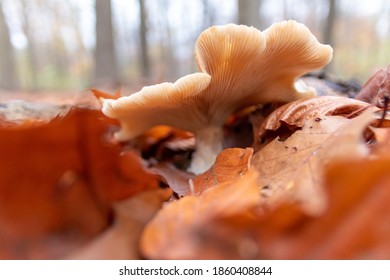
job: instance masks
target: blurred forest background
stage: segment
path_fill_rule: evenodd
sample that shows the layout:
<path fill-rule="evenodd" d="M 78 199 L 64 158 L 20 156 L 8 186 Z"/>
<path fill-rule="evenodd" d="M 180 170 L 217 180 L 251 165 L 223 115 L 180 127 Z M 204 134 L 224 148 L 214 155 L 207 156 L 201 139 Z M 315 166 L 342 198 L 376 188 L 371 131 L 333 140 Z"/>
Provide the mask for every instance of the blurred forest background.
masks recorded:
<path fill-rule="evenodd" d="M 144 84 L 175 80 L 184 75 L 197 71 L 193 53 L 195 41 L 201 32 L 209 26 L 236 23 L 251 25 L 263 30 L 274 22 L 286 19 L 294 19 L 305 24 L 316 35 L 320 42 L 331 44 L 334 49 L 334 60 L 325 71 L 339 79 L 350 79 L 355 78 L 363 82 L 378 68 L 387 66 L 390 62 L 390 1 L 383 0 L 187 0 L 0 0 L 0 87 L 2 91 L 67 90 L 82 89 L 93 86 L 113 88 L 123 85 L 137 90 Z"/>

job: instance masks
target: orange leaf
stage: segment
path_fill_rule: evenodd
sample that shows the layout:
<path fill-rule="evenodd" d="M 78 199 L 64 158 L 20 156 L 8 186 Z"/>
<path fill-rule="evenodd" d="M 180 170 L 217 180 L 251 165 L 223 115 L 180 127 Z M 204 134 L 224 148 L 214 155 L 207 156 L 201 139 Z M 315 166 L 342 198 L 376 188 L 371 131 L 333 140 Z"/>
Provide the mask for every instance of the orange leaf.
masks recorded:
<path fill-rule="evenodd" d="M 0 255 L 12 258 L 23 258 L 34 257 L 51 258 L 59 252 L 45 252 L 48 254 L 29 255 L 29 246 L 34 247 L 38 241 L 56 234 L 60 238 L 66 239 L 71 232 L 78 232 L 72 239 L 85 242 L 87 238 L 95 235 L 107 226 L 111 202 L 126 198 L 146 189 L 158 187 L 158 183 L 154 175 L 147 173 L 141 165 L 138 157 L 131 151 L 120 155 L 122 147 L 104 140 L 104 136 L 108 127 L 106 119 L 100 111 L 75 109 L 63 118 L 57 118 L 50 122 L 37 127 L 9 128 L 0 128 L 0 137 L 2 144 L 0 148 L 0 225 L 2 238 L 0 242 Z M 22 250 L 16 251 L 11 249 L 25 243 L 26 252 Z M 46 251 L 41 247 L 40 252 Z"/>
<path fill-rule="evenodd" d="M 338 115 L 336 116 L 354 117 L 370 106 L 370 105 L 364 102 L 340 96 L 323 96 L 307 99 L 300 99 L 286 104 L 278 108 L 269 115 L 264 122 L 261 123 L 258 135 L 260 138 L 264 135 L 266 131 L 275 131 L 283 125 L 289 128 L 295 129 L 298 128 L 302 128 L 305 122 L 309 120 L 319 120 L 324 117 Z"/>
<path fill-rule="evenodd" d="M 344 161 L 330 165 L 326 175 L 326 184 L 329 200 L 329 206 L 324 214 L 317 218 L 310 218 L 301 213 L 293 206 L 283 206 L 259 221 L 258 240 L 258 245 L 263 252 L 265 258 L 298 259 L 386 259 L 390 258 L 390 229 L 387 221 L 390 214 L 390 191 L 388 187 L 390 183 L 390 162 L 387 158 L 373 161 L 366 160 L 358 161 Z"/>
<path fill-rule="evenodd" d="M 360 157 L 367 155 L 368 151 L 361 140 L 363 131 L 366 127 L 374 118 L 371 112 L 367 112 L 352 120 L 337 116 L 324 117 L 319 121 L 314 120 L 306 122 L 302 129 L 295 132 L 294 134 L 284 141 L 276 139 L 267 145 L 254 155 L 252 161 L 252 168 L 256 169 L 260 174 L 259 181 L 259 187 L 263 189 L 264 200 L 268 205 L 273 206 L 286 199 L 300 202 L 307 212 L 317 214 L 323 211 L 326 203 L 322 188 L 322 177 L 324 168 L 329 161 L 336 158 L 345 157 L 353 158 Z"/>
<path fill-rule="evenodd" d="M 203 245 L 202 236 L 197 234 L 212 224 L 214 219 L 233 216 L 243 212 L 249 211 L 259 203 L 259 194 L 258 189 L 255 183 L 257 174 L 252 170 L 245 175 L 235 180 L 220 184 L 203 192 L 200 196 L 186 196 L 179 200 L 171 202 L 161 209 L 153 219 L 146 227 L 141 237 L 141 251 L 147 258 L 158 259 L 190 259 L 195 258 L 200 259 L 211 258 L 216 257 L 213 255 L 203 254 L 204 250 Z"/>
<path fill-rule="evenodd" d="M 238 148 L 230 148 L 222 151 L 218 156 L 213 166 L 208 170 L 202 174 L 196 176 L 193 181 L 194 187 L 193 194 L 200 194 L 205 190 L 218 185 L 219 184 L 227 182 L 231 182 L 247 173 L 250 167 L 250 163 L 253 153 L 253 149 L 251 148 L 242 149 Z"/>
<path fill-rule="evenodd" d="M 328 206 L 323 214 L 315 217 L 307 215 L 295 203 L 284 203 L 270 211 L 260 212 L 254 217 L 245 216 L 243 212 L 237 216 L 225 217 L 220 216 L 193 232 L 192 238 L 197 238 L 201 240 L 191 248 L 194 254 L 193 258 L 236 259 L 246 259 L 250 258 L 261 259 L 390 259 L 390 228 L 388 224 L 388 217 L 390 213 L 390 188 L 390 159 L 385 159 L 372 160 L 344 161 L 331 164 L 325 173 L 325 184 L 328 201 Z M 168 252 L 163 256 L 169 256 Z M 172 249 L 166 248 L 167 252 Z"/>
<path fill-rule="evenodd" d="M 379 107 L 383 109 L 385 104 L 384 99 L 385 96 L 389 97 L 390 83 L 390 65 L 385 69 L 380 69 L 371 76 L 366 82 L 363 86 L 361 90 L 356 97 L 357 100 L 361 100 Z"/>

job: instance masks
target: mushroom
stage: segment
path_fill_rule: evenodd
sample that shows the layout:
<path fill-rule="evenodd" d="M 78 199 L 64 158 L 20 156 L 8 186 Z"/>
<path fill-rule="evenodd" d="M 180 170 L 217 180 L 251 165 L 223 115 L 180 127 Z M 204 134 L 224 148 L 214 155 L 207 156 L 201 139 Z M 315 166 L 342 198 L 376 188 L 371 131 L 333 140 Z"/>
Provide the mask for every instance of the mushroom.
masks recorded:
<path fill-rule="evenodd" d="M 201 73 L 190 74 L 172 83 L 166 83 L 145 87 L 135 94 L 115 100 L 104 100 L 102 110 L 107 116 L 118 119 L 122 127 L 120 132 L 116 135 L 119 141 L 135 137 L 153 126 L 163 124 L 194 132 L 196 140 L 196 149 L 189 170 L 197 174 L 204 172 L 214 163 L 216 157 L 223 147 L 223 132 L 222 127 L 228 116 L 238 110 L 248 106 L 273 102 L 287 102 L 303 97 L 315 96 L 315 90 L 296 82 L 301 75 L 324 66 L 332 59 L 332 48 L 328 45 L 320 44 L 307 27 L 294 21 L 285 21 L 274 24 L 262 32 L 253 27 L 232 24 L 210 27 L 199 36 L 195 46 L 195 58 Z"/>

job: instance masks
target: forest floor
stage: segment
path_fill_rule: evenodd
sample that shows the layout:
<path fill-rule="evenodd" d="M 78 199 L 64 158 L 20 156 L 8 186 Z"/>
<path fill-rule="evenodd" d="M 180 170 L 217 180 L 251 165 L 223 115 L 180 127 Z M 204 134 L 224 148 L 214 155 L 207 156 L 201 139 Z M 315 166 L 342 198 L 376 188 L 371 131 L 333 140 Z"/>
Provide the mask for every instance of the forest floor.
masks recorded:
<path fill-rule="evenodd" d="M 228 119 L 224 127 L 224 148 L 211 168 L 203 173 L 196 175 L 186 171 L 195 148 L 195 139 L 193 133 L 166 126 L 154 127 L 132 141 L 117 142 L 112 135 L 120 128 L 118 122 L 103 115 L 97 98 L 87 91 L 73 92 L 0 93 L 0 259 L 386 259 L 390 258 L 390 226 L 388 219 L 390 212 L 390 130 L 387 118 L 378 104 L 379 88 L 372 85 L 364 85 L 369 88 L 370 95 L 365 102 L 347 96 L 336 87 L 318 97 L 294 101 L 283 105 L 256 107 L 235 114 Z"/>

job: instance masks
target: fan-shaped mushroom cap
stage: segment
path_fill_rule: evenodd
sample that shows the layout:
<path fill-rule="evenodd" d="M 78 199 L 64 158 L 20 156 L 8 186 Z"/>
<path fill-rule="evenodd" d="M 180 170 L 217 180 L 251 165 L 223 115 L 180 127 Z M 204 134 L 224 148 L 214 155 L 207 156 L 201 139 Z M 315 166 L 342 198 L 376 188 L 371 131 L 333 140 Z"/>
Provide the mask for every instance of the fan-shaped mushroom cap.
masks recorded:
<path fill-rule="evenodd" d="M 190 170 L 196 173 L 204 171 L 211 166 L 215 158 L 222 148 L 222 126 L 228 116 L 238 109 L 248 106 L 273 102 L 287 102 L 303 97 L 314 96 L 315 90 L 295 85 L 297 78 L 310 71 L 323 67 L 332 59 L 332 47 L 320 44 L 305 26 L 294 21 L 285 21 L 274 25 L 262 32 L 253 27 L 230 24 L 223 26 L 214 26 L 204 31 L 197 40 L 195 48 L 195 55 L 198 66 L 202 73 L 197 73 L 185 76 L 174 83 L 164 83 L 157 85 L 145 87 L 139 92 L 127 97 L 123 97 L 116 100 L 103 100 L 103 112 L 108 116 L 120 120 L 122 127 L 120 132 L 116 135 L 119 140 L 125 140 L 136 136 L 155 125 L 169 125 L 194 132 L 197 140 L 197 150 Z"/>
<path fill-rule="evenodd" d="M 274 24 L 265 31 L 261 32 L 253 27 L 232 24 L 211 27 L 202 33 L 196 42 L 195 51 L 196 60 L 201 71 L 211 74 L 212 78 L 210 85 L 202 95 L 204 99 L 204 106 L 215 115 L 221 115 L 220 110 L 225 111 L 225 116 L 240 108 L 256 104 L 262 104 L 276 101 L 281 102 L 291 101 L 301 97 L 315 96 L 315 90 L 311 88 L 301 90 L 295 86 L 296 80 L 303 74 L 320 68 L 329 63 L 332 57 L 332 48 L 328 45 L 320 44 L 307 27 L 291 20 Z"/>
<path fill-rule="evenodd" d="M 103 99 L 102 108 L 103 113 L 109 117 L 114 118 L 119 120 L 121 124 L 121 131 L 116 134 L 117 140 L 125 140 L 133 138 L 139 135 L 151 127 L 162 124 L 174 126 L 186 130 L 194 131 L 194 129 L 201 129 L 207 121 L 207 117 L 198 113 L 196 104 L 197 96 L 209 85 L 211 78 L 207 73 L 195 73 L 183 77 L 179 79 L 174 83 L 164 83 L 145 87 L 140 91 L 128 96 L 122 97 L 118 99 Z"/>

